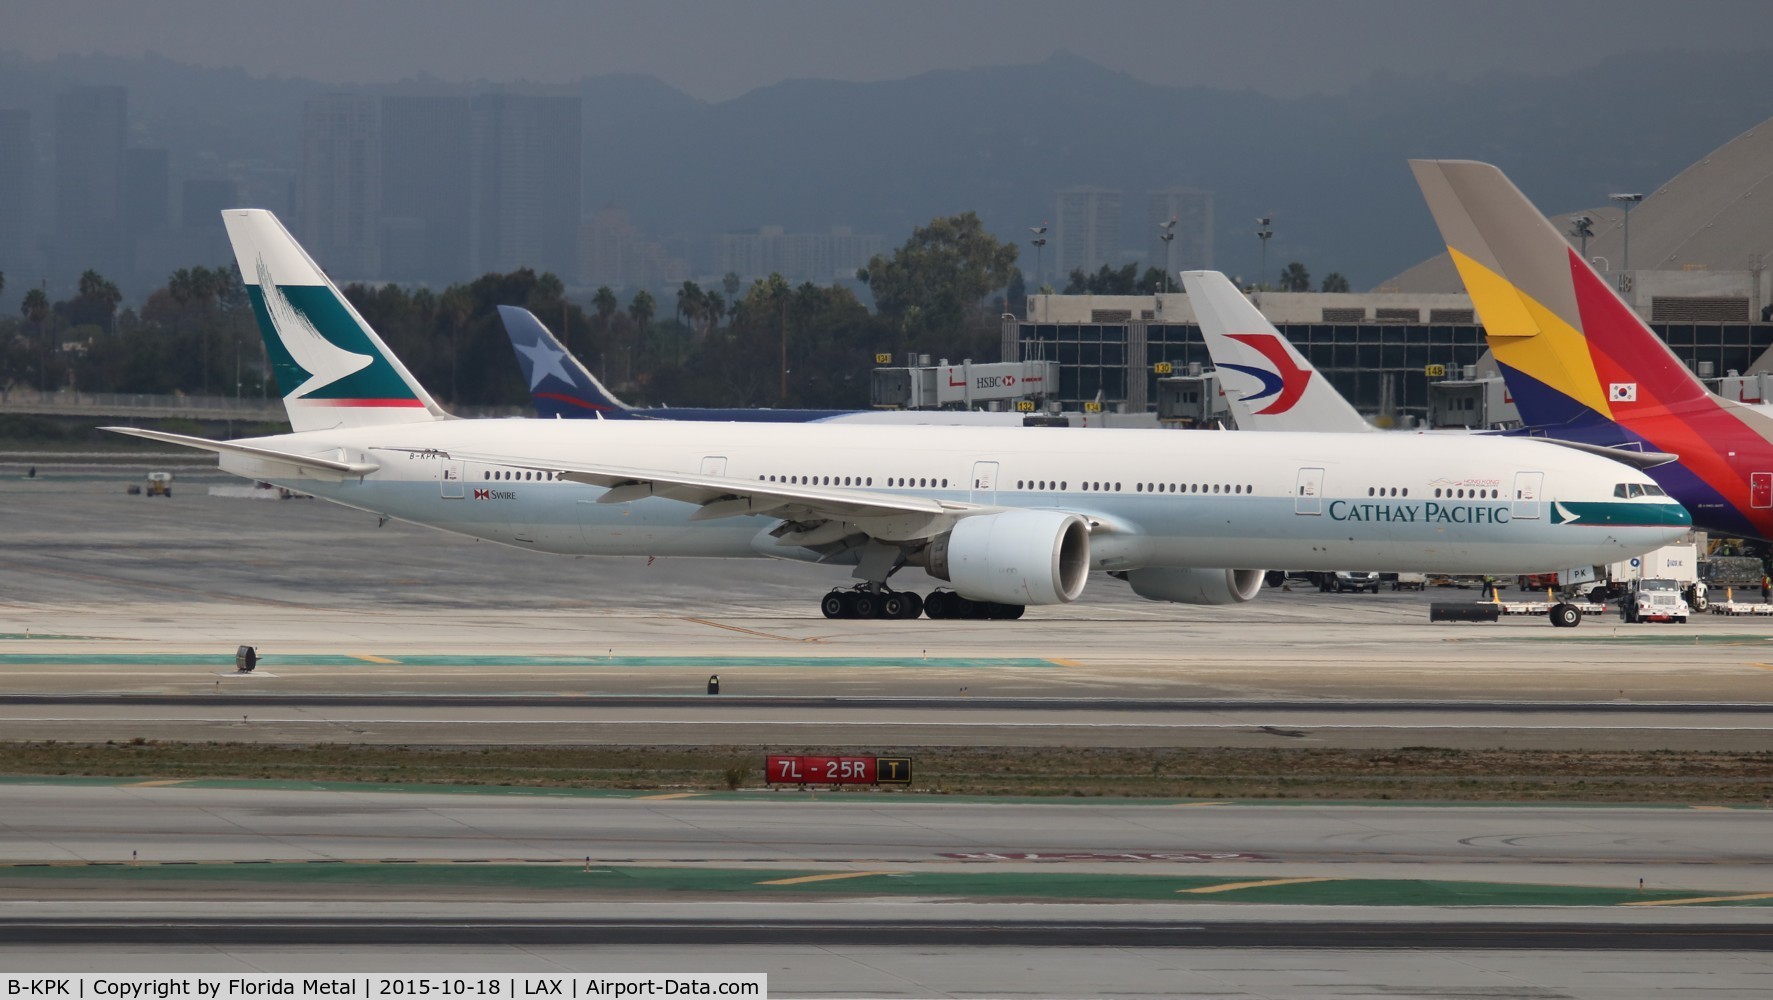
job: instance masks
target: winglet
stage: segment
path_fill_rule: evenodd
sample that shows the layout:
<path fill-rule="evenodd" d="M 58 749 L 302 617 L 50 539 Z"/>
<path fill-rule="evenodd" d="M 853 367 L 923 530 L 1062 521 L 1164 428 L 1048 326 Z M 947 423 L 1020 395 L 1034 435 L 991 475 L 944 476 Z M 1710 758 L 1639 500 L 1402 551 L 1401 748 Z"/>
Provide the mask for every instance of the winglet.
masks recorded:
<path fill-rule="evenodd" d="M 497 310 L 516 354 L 538 415 L 542 417 L 604 417 L 628 415 L 631 408 L 613 395 L 571 354 L 533 313 L 521 307 L 500 305 Z"/>

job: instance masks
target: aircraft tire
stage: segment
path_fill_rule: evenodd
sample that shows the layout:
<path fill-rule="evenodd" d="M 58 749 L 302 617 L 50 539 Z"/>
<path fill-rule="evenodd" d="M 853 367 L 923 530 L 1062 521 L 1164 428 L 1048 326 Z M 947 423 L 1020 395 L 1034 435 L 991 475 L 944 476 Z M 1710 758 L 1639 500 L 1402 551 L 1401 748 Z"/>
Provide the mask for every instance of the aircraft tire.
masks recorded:
<path fill-rule="evenodd" d="M 934 591 L 923 601 L 923 609 L 928 618 L 934 620 L 944 620 L 949 618 L 952 605 L 950 595 L 940 591 Z"/>
<path fill-rule="evenodd" d="M 877 596 L 871 593 L 858 593 L 851 596 L 852 606 L 852 617 L 863 619 L 870 619 L 882 617 L 882 608 L 880 600 Z"/>
<path fill-rule="evenodd" d="M 981 617 L 979 604 L 967 598 L 957 596 L 951 607 L 953 617 L 965 620 L 975 620 Z"/>
<path fill-rule="evenodd" d="M 880 617 L 888 619 L 900 619 L 910 617 L 906 614 L 907 606 L 905 595 L 897 593 L 889 593 L 880 598 Z"/>
<path fill-rule="evenodd" d="M 1549 615 L 1552 626 L 1562 628 L 1573 628 L 1580 624 L 1582 617 L 1582 611 L 1573 605 L 1566 603 L 1559 603 L 1550 610 Z"/>
<path fill-rule="evenodd" d="M 923 614 L 925 607 L 925 600 L 915 592 L 907 592 L 902 595 L 906 603 L 906 618 L 918 618 Z"/>
<path fill-rule="evenodd" d="M 820 609 L 826 619 L 837 619 L 845 617 L 845 608 L 844 595 L 837 591 L 829 592 L 821 601 Z"/>

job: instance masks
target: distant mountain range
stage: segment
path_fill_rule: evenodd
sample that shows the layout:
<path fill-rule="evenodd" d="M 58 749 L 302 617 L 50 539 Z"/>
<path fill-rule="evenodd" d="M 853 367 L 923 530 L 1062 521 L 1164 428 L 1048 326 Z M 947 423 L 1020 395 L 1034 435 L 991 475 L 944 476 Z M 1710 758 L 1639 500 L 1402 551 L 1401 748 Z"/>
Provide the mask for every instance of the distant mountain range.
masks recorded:
<path fill-rule="evenodd" d="M 1001 238 L 1025 241 L 1025 227 L 1052 218 L 1053 191 L 1087 184 L 1123 191 L 1123 246 L 1142 253 L 1148 244 L 1145 192 L 1177 185 L 1216 193 L 1218 267 L 1254 280 L 1259 258 L 1254 219 L 1273 213 L 1269 271 L 1299 259 L 1317 276 L 1340 270 L 1360 289 L 1380 282 L 1440 249 L 1404 162 L 1411 156 L 1471 157 L 1496 161 L 1548 212 L 1594 206 L 1612 190 L 1650 190 L 1727 140 L 1773 115 L 1773 91 L 1763 83 L 1769 53 L 1663 52 L 1608 59 L 1592 67 L 1533 78 L 1503 74 L 1468 83 L 1378 71 L 1350 94 L 1283 100 L 1245 91 L 1157 86 L 1064 52 L 1027 66 L 934 72 L 887 83 L 793 80 L 714 105 L 693 99 L 648 76 L 591 76 L 566 89 L 585 98 L 585 210 L 619 204 L 642 229 L 658 236 L 785 227 L 793 233 L 845 225 L 898 242 L 933 216 L 975 210 Z M 49 165 L 53 93 L 74 83 L 116 83 L 131 89 L 132 142 L 170 147 L 174 176 L 213 175 L 218 164 L 252 161 L 298 166 L 301 102 L 312 94 L 350 89 L 379 93 L 466 89 L 425 80 L 359 89 L 180 65 L 161 58 L 67 57 L 39 61 L 14 52 L 0 56 L 0 106 L 32 110 L 39 159 Z"/>

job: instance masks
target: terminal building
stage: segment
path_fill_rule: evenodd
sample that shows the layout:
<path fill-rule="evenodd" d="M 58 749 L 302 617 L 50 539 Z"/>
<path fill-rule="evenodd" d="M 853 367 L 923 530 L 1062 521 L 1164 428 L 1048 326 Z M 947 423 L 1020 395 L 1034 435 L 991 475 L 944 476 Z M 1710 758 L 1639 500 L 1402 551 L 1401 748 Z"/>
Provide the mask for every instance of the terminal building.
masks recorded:
<path fill-rule="evenodd" d="M 1773 254 L 1773 120 L 1721 147 L 1650 194 L 1616 196 L 1614 205 L 1550 217 L 1639 314 L 1702 379 L 1721 380 L 1734 397 L 1755 400 L 1773 373 L 1773 283 L 1764 262 Z M 1260 292 L 1257 305 L 1356 408 L 1384 425 L 1407 426 L 1431 422 L 1462 424 L 1462 410 L 1476 423 L 1508 419 L 1480 402 L 1484 389 L 1470 387 L 1494 372 L 1473 307 L 1445 253 L 1384 282 L 1372 292 L 1351 294 Z M 1024 316 L 1005 315 L 1002 328 L 1002 361 L 1056 362 L 1059 388 L 1047 398 L 1072 411 L 1099 404 L 1104 411 L 1139 415 L 1158 409 L 1161 379 L 1189 379 L 1212 367 L 1186 294 L 1179 293 L 1134 296 L 1032 295 Z"/>
<path fill-rule="evenodd" d="M 1461 293 L 1265 293 L 1258 300 L 1263 312 L 1357 409 L 1387 426 L 1411 426 L 1429 422 L 1432 385 L 1446 379 L 1472 379 L 1487 367 L 1484 336 L 1468 297 Z M 1108 412 L 1139 413 L 1157 409 L 1160 380 L 1213 367 L 1185 293 L 1143 296 L 1030 296 L 1027 317 L 1004 317 L 1001 355 L 1007 360 L 1057 362 L 1059 388 L 1048 396 L 1068 411 L 1099 403 Z M 1773 370 L 1773 324 L 1750 318 L 1752 296 L 1739 295 L 1735 321 L 1673 322 L 1650 319 L 1650 325 L 1703 379 Z M 1703 275 L 1709 287 L 1722 275 Z M 1719 296 L 1694 296 L 1714 303 Z"/>

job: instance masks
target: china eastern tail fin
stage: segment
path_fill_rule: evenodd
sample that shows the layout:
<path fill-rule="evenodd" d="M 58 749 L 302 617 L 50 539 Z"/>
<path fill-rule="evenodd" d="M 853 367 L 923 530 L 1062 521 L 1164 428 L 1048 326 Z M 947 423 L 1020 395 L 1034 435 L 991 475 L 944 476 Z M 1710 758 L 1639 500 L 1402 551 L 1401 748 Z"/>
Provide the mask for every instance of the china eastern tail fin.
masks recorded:
<path fill-rule="evenodd" d="M 498 306 L 499 315 L 515 352 L 538 415 L 547 418 L 618 417 L 627 416 L 631 408 L 615 397 L 569 352 L 533 313 L 521 307 Z"/>
<path fill-rule="evenodd" d="M 1184 271 L 1181 278 L 1224 392 L 1240 429 L 1257 430 L 1358 432 L 1374 429 L 1222 273 L 1214 271 Z"/>
<path fill-rule="evenodd" d="M 1723 406 L 1683 364 L 1497 167 L 1474 161 L 1411 161 L 1412 169 L 1483 325 L 1488 343 L 1505 376 L 1524 422 L 1530 426 L 1591 425 L 1603 420 L 1629 427 L 1645 416 Z"/>
<path fill-rule="evenodd" d="M 298 432 L 352 426 L 429 421 L 448 417 L 270 211 L 252 209 L 224 210 L 223 218 L 293 429 Z"/>

